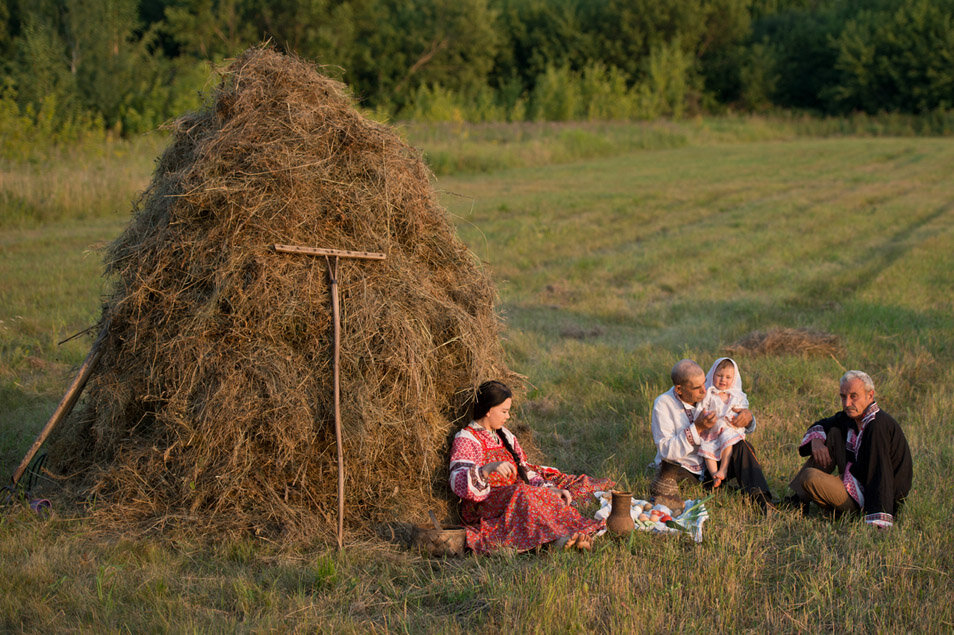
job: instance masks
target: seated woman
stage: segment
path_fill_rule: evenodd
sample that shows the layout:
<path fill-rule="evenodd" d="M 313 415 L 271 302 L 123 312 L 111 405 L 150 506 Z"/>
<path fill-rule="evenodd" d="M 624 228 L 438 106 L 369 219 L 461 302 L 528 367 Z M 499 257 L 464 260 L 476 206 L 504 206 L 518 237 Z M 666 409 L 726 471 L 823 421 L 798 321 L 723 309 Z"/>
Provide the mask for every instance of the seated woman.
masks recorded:
<path fill-rule="evenodd" d="M 453 490 L 462 500 L 461 513 L 466 529 L 467 546 L 477 553 L 486 553 L 499 548 L 512 548 L 518 551 L 528 550 L 551 542 L 565 547 L 590 548 L 592 535 L 605 527 L 605 521 L 584 518 L 570 503 L 598 490 L 605 490 L 614 486 L 611 480 L 564 474 L 553 468 L 529 464 L 516 438 L 504 425 L 510 416 L 512 393 L 506 385 L 497 381 L 487 381 L 478 388 L 474 409 L 474 420 L 455 436 L 450 459 L 450 483 Z"/>

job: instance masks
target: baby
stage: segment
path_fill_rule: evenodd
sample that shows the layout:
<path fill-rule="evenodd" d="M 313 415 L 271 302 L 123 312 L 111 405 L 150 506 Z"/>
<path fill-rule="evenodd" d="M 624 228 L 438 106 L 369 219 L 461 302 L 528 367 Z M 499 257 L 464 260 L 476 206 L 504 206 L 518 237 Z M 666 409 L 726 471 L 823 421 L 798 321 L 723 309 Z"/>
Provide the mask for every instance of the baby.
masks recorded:
<path fill-rule="evenodd" d="M 708 471 L 713 477 L 713 487 L 719 487 L 726 478 L 728 467 L 728 458 L 734 445 L 745 438 L 744 429 L 732 427 L 731 423 L 736 415 L 735 408 L 748 408 L 749 404 L 746 395 L 741 388 L 741 378 L 736 363 L 730 358 L 725 357 L 717 360 L 710 369 L 706 377 L 707 391 L 701 406 L 702 410 L 715 413 L 717 422 L 703 434 L 699 453 L 705 460 Z"/>

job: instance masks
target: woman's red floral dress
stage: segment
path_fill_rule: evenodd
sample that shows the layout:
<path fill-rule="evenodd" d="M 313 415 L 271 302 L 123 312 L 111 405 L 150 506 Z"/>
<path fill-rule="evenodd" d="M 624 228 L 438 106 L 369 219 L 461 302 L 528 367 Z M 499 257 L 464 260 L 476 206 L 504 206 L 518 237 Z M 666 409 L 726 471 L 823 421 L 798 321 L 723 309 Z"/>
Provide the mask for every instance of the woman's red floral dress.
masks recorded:
<path fill-rule="evenodd" d="M 515 436 L 505 428 L 501 428 L 526 471 L 529 482 L 525 482 L 515 473 L 509 480 L 494 472 L 487 480 L 482 477 L 479 468 L 490 462 L 505 461 L 515 464 L 513 457 L 495 433 L 488 431 L 474 422 L 456 434 L 451 452 L 450 467 L 450 484 L 455 493 L 462 499 L 461 513 L 466 529 L 468 547 L 477 553 L 485 553 L 504 547 L 513 548 L 519 551 L 527 550 L 577 532 L 592 535 L 606 526 L 604 521 L 585 518 L 573 507 L 564 503 L 558 493 L 558 489 L 568 489 L 574 502 L 583 500 L 595 491 L 609 489 L 614 483 L 608 479 L 593 479 L 585 475 L 567 475 L 553 468 L 529 464 Z"/>

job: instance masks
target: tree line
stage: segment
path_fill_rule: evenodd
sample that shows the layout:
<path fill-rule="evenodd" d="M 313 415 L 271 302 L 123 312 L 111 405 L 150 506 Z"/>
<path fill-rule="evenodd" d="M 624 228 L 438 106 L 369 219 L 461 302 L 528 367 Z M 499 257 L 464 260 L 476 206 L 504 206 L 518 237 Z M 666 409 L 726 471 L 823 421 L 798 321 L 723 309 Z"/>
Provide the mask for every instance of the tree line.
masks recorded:
<path fill-rule="evenodd" d="M 312 60 L 349 85 L 364 107 L 395 117 L 424 120 L 501 121 L 678 117 L 688 112 L 802 110 L 822 115 L 889 112 L 921 114 L 952 109 L 954 93 L 954 0 L 475 0 L 0 0 L 0 133 L 31 126 L 66 136 L 95 127 L 127 134 L 143 132 L 199 104 L 201 91 L 211 88 L 214 64 L 262 41 Z"/>

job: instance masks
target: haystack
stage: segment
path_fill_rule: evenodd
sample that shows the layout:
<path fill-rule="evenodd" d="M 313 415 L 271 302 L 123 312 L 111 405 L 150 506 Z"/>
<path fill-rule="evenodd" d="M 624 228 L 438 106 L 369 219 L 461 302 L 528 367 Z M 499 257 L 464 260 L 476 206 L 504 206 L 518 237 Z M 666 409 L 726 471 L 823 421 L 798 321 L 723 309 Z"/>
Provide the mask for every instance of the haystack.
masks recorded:
<path fill-rule="evenodd" d="M 231 63 L 206 109 L 182 117 L 127 230 L 108 248 L 106 270 L 114 285 L 102 313 L 109 330 L 104 353 L 81 406 L 53 441 L 51 455 L 64 473 L 81 473 L 96 502 L 94 513 L 107 520 L 162 528 L 172 523 L 200 529 L 309 534 L 332 530 L 336 522 L 336 459 L 332 404 L 332 328 L 327 265 L 322 258 L 277 253 L 269 246 L 278 243 L 386 253 L 386 261 L 340 261 L 342 426 L 346 464 L 347 526 L 426 519 L 426 508 L 451 517 L 453 504 L 446 485 L 448 444 L 461 403 L 483 379 L 509 377 L 500 346 L 493 285 L 477 260 L 458 239 L 431 186 L 431 176 L 418 153 L 388 127 L 361 116 L 344 86 L 300 59 L 257 47 Z"/>
<path fill-rule="evenodd" d="M 732 355 L 745 354 L 769 354 L 773 355 L 794 354 L 809 356 L 820 355 L 827 356 L 836 355 L 841 352 L 841 346 L 838 337 L 832 334 L 808 328 L 774 328 L 767 331 L 757 331 L 750 333 L 731 345 L 725 348 L 726 353 Z"/>

